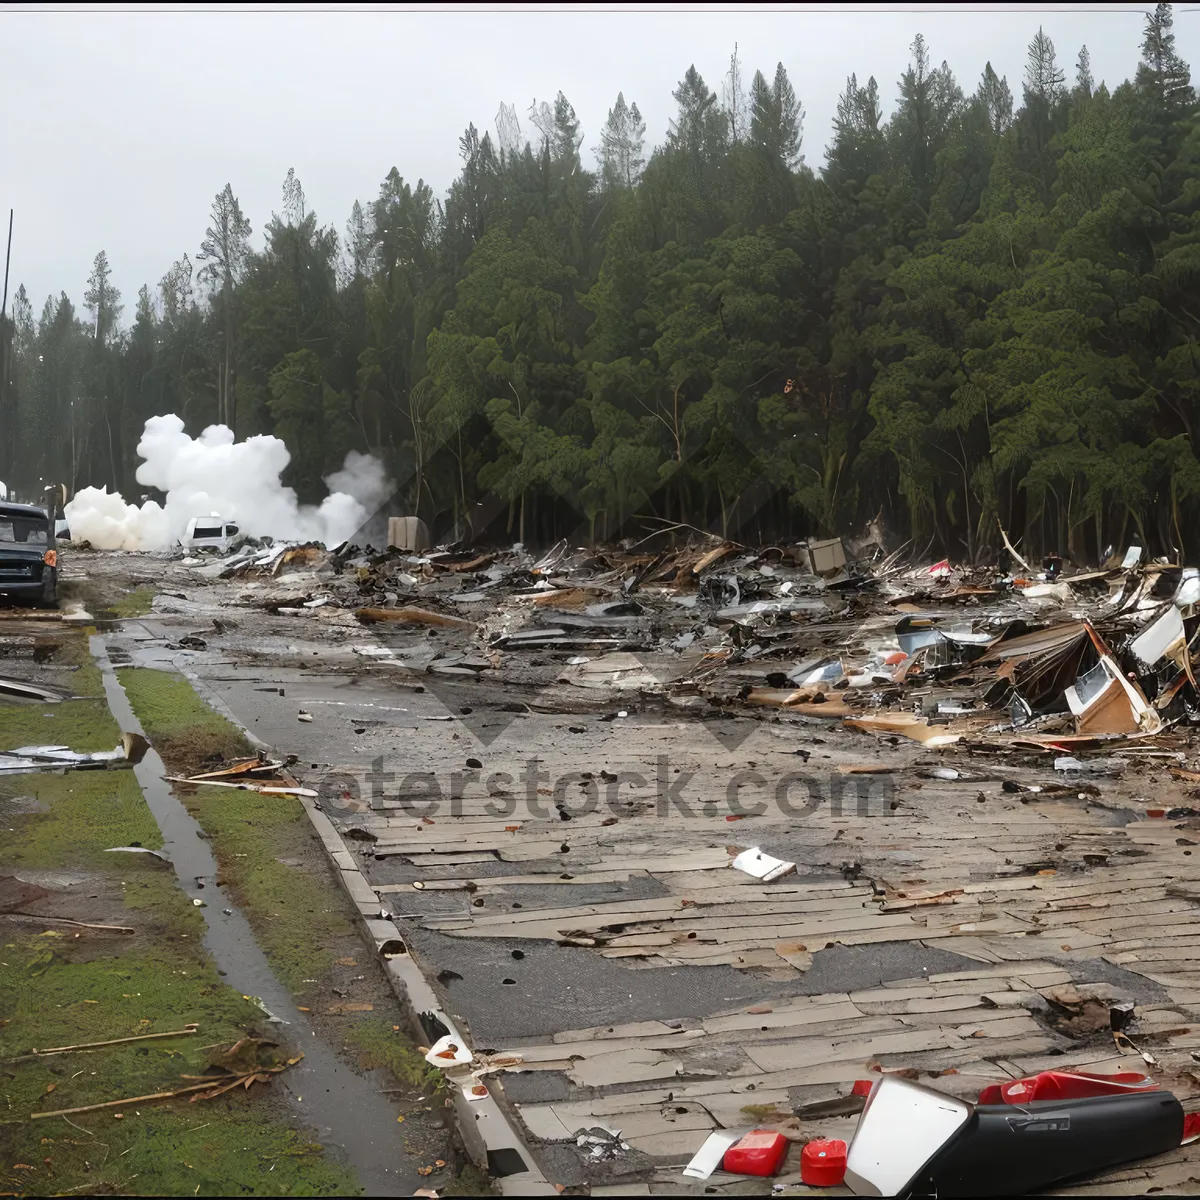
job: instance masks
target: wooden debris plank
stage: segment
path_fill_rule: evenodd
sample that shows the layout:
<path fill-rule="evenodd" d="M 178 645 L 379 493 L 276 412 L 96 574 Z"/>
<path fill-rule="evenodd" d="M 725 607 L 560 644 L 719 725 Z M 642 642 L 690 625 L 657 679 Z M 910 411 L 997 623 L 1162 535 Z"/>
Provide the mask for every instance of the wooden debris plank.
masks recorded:
<path fill-rule="evenodd" d="M 652 940 L 660 932 L 670 932 L 685 941 L 691 932 L 699 938 L 708 933 L 723 943 L 735 940 L 749 948 L 758 948 L 780 940 L 811 939 L 819 949 L 821 943 L 834 941 L 871 943 L 878 940 L 913 939 L 934 936 L 931 932 L 908 921 L 904 913 L 894 917 L 867 917 L 841 920 L 836 924 L 797 923 L 761 925 L 745 929 L 729 930 L 718 921 L 682 923 L 668 931 L 651 928 L 635 931 Z M 592 917 L 584 915 L 546 919 L 535 911 L 528 918 L 493 924 L 474 920 L 469 927 L 457 927 L 451 918 L 425 918 L 423 926 L 462 937 L 521 937 L 555 939 L 575 932 L 587 936 L 602 932 L 612 925 L 641 926 L 635 914 Z M 1017 928 L 1015 921 L 1006 926 L 994 921 L 993 928 Z M 633 935 L 623 935 L 626 946 Z M 952 931 L 944 930 L 939 933 L 948 937 Z"/>
<path fill-rule="evenodd" d="M 393 851 L 398 848 L 409 849 L 417 852 L 440 853 L 459 851 L 469 852 L 483 849 L 494 850 L 506 849 L 521 842 L 517 833 L 454 836 L 440 831 L 431 836 L 414 833 L 401 837 L 380 837 L 374 844 L 374 851 Z M 561 840 L 554 843 L 555 852 L 561 844 Z"/>
<path fill-rule="evenodd" d="M 496 852 L 501 860 L 507 862 L 524 862 L 557 857 L 560 853 L 561 847 L 565 841 L 551 841 L 509 845 L 498 848 Z M 575 843 L 571 841 L 572 850 L 579 849 Z"/>
<path fill-rule="evenodd" d="M 901 1018 L 888 1015 L 879 1016 L 849 1015 L 844 1013 L 830 1014 L 830 1019 L 803 1023 L 780 1020 L 772 1023 L 770 1018 L 776 1014 L 762 1014 L 759 1025 L 717 1030 L 718 1033 L 736 1032 L 736 1039 L 728 1039 L 728 1043 L 743 1047 L 755 1043 L 789 1044 L 806 1040 L 837 1040 L 865 1034 L 903 1033 L 907 1029 Z"/>
<path fill-rule="evenodd" d="M 1025 923 L 1009 918 L 997 918 L 993 920 L 969 922 L 962 926 L 951 926 L 923 929 L 915 926 L 911 931 L 900 929 L 883 929 L 878 931 L 878 936 L 873 936 L 871 931 L 852 931 L 836 935 L 836 940 L 845 945 L 870 944 L 875 941 L 950 939 L 961 933 L 988 933 L 997 934 L 1026 932 L 1028 927 Z"/>
<path fill-rule="evenodd" d="M 975 978 L 957 979 L 934 983 L 918 980 L 898 981 L 883 984 L 880 988 L 851 993 L 851 999 L 856 1003 L 888 1003 L 890 999 L 901 1001 L 912 999 L 977 995 L 994 990 L 1018 990 L 1023 991 L 1070 982 L 1072 978 L 1070 971 L 1058 967 L 1045 968 L 1044 964 L 1030 963 L 1037 970 L 1026 971 L 1021 964 L 1009 962 L 1004 974 Z"/>
<path fill-rule="evenodd" d="M 594 1059 L 586 1059 L 572 1063 L 567 1073 L 571 1081 L 582 1087 L 597 1087 L 641 1081 L 670 1078 L 684 1073 L 683 1063 L 675 1056 L 659 1055 L 644 1051 L 632 1051 L 625 1054 L 605 1056 Z M 692 1065 L 686 1073 L 690 1075 L 716 1075 L 722 1072 Z"/>
<path fill-rule="evenodd" d="M 1027 1013 L 1003 1016 L 1003 1010 L 1000 1010 L 999 1020 L 996 1013 L 989 1014 L 990 1019 L 985 1019 L 985 1010 L 973 1021 L 968 1021 L 954 1027 L 953 1032 L 960 1038 L 982 1037 L 988 1039 L 1011 1038 L 1029 1036 L 1045 1037 L 1045 1030 Z M 914 1024 L 921 1018 L 917 1017 L 903 1018 L 907 1024 Z"/>
<path fill-rule="evenodd" d="M 686 1134 L 693 1149 L 697 1140 L 693 1131 L 700 1130 L 710 1130 L 716 1127 L 716 1123 L 710 1114 L 698 1105 L 668 1105 L 657 1109 L 638 1109 L 612 1113 L 605 1118 L 605 1125 L 615 1126 L 621 1130 L 622 1139 L 636 1145 L 638 1140 L 673 1134 Z M 556 1110 L 561 1114 L 566 1105 L 555 1105 Z M 662 1152 L 646 1149 L 647 1153 L 658 1153 Z M 677 1108 L 684 1108 L 684 1112 L 678 1112 Z M 645 1150 L 645 1144 L 637 1147 Z"/>
<path fill-rule="evenodd" d="M 691 1081 L 674 1085 L 670 1089 L 672 1095 L 683 1100 L 705 1101 L 708 1096 L 745 1095 L 747 1104 L 752 1104 L 767 1092 L 803 1085 L 843 1083 L 848 1084 L 865 1077 L 864 1071 L 870 1056 L 851 1052 L 847 1057 L 838 1055 L 816 1065 L 733 1073 L 724 1079 Z M 943 1070 L 976 1060 L 980 1047 L 976 1039 L 969 1048 L 942 1049 L 926 1056 L 929 1068 Z"/>
<path fill-rule="evenodd" d="M 1061 892 L 1057 890 L 1043 889 L 1039 894 L 1046 897 L 1046 909 L 1052 909 L 1073 903 L 1086 903 L 1090 901 L 1105 901 L 1128 904 L 1157 901 L 1164 898 L 1168 894 L 1166 885 L 1156 885 L 1115 891 L 1112 887 L 1085 891 L 1071 891 Z"/>
<path fill-rule="evenodd" d="M 709 1034 L 714 1034 L 733 1031 L 800 1027 L 832 1021 L 847 1020 L 858 1020 L 872 1014 L 866 1014 L 855 1004 L 843 999 L 839 1002 L 795 1008 L 781 1008 L 776 1011 L 754 1014 L 743 1012 L 735 1014 L 708 1018 L 703 1021 L 703 1029 Z"/>
<path fill-rule="evenodd" d="M 552 1040 L 555 1044 L 568 1045 L 578 1042 L 601 1041 L 610 1041 L 614 1039 L 648 1037 L 667 1037 L 682 1031 L 660 1021 L 645 1021 L 595 1027 L 557 1032 L 552 1035 Z M 520 1047 L 515 1045 L 514 1051 L 520 1053 Z"/>
<path fill-rule="evenodd" d="M 479 817 L 456 815 L 449 816 L 441 815 L 427 819 L 420 812 L 404 817 L 391 816 L 384 818 L 384 827 L 388 829 L 416 831 L 423 836 L 431 832 L 443 832 L 447 830 L 475 834 L 505 831 L 509 827 L 515 825 L 522 828 L 535 823 L 530 816 L 496 817 Z"/>
<path fill-rule="evenodd" d="M 529 910 L 529 916 L 519 913 L 489 914 L 473 918 L 473 923 L 477 928 L 506 927 L 511 925 L 532 924 L 540 925 L 550 921 L 572 920 L 580 926 L 585 919 L 593 919 L 599 928 L 604 923 L 631 923 L 648 914 L 686 911 L 681 909 L 679 899 L 671 897 L 652 899 L 619 901 L 606 904 L 586 904 L 573 907 L 564 907 Z M 436 923 L 430 923 L 429 928 L 437 928 Z"/>
<path fill-rule="evenodd" d="M 932 985 L 994 980 L 1012 975 L 1014 970 L 1010 964 L 998 964 L 993 967 L 982 967 L 953 972 L 934 973 L 929 975 L 927 982 Z M 1041 961 L 1030 961 L 1023 964 L 1021 970 L 1042 973 L 1060 972 L 1066 974 L 1063 969 L 1054 964 Z M 884 983 L 882 987 L 909 986 L 910 981 L 899 981 L 895 983 Z"/>
<path fill-rule="evenodd" d="M 585 886 L 593 884 L 626 882 L 633 878 L 648 878 L 648 873 L 625 869 L 612 871 L 568 871 L 553 873 L 496 877 L 480 877 L 474 880 L 478 893 L 502 893 L 509 888 L 531 886 Z"/>
<path fill-rule="evenodd" d="M 1105 953 L 1150 947 L 1159 947 L 1174 944 L 1190 944 L 1197 934 L 1197 924 L 1187 923 L 1154 928 L 1152 936 L 1137 938 L 1115 936 L 1099 939 L 1105 948 Z M 1055 931 L 1055 941 L 1059 935 L 1062 931 Z"/>
<path fill-rule="evenodd" d="M 1101 957 L 1115 965 L 1143 962 L 1148 963 L 1170 961 L 1195 961 L 1200 969 L 1200 941 L 1175 946 L 1114 953 L 1105 953 Z"/>
<path fill-rule="evenodd" d="M 691 872 L 652 871 L 653 876 L 675 893 L 692 896 L 705 902 L 743 901 L 752 896 L 785 898 L 791 896 L 802 898 L 872 896 L 875 890 L 869 886 L 853 886 L 847 881 L 827 881 L 809 884 L 795 881 L 795 876 L 789 875 L 765 885 L 744 873 L 731 869 L 719 871 Z"/>
<path fill-rule="evenodd" d="M 431 853 L 427 851 L 405 851 L 394 849 L 387 853 L 391 856 L 409 858 L 415 866 L 439 869 L 446 866 L 456 865 L 472 865 L 497 861 L 496 853 L 490 851 L 467 853 Z"/>
<path fill-rule="evenodd" d="M 614 1056 L 627 1052 L 644 1053 L 661 1056 L 670 1051 L 683 1051 L 690 1044 L 702 1041 L 705 1036 L 703 1030 L 669 1031 L 670 1036 L 618 1038 L 561 1043 L 548 1043 L 515 1047 L 503 1051 L 521 1055 L 524 1063 L 511 1069 L 517 1070 L 531 1068 L 533 1064 L 595 1057 Z"/>
<path fill-rule="evenodd" d="M 519 1115 L 527 1130 L 535 1137 L 549 1141 L 559 1141 L 573 1138 L 577 1129 L 584 1125 L 594 1125 L 600 1123 L 589 1116 L 578 1125 L 561 1117 L 553 1105 L 547 1104 L 517 1106 Z"/>
<path fill-rule="evenodd" d="M 793 1042 L 766 1046 L 749 1045 L 744 1052 L 763 1071 L 775 1071 L 856 1059 L 868 1059 L 881 1055 L 958 1048 L 962 1043 L 950 1030 L 936 1029 L 884 1034 L 878 1037 L 838 1042 L 824 1039 L 799 1039 Z"/>
<path fill-rule="evenodd" d="M 982 1007 L 984 1003 L 983 996 L 977 996 L 972 1004 L 970 994 L 964 995 L 914 997 L 897 1001 L 871 1002 L 855 1001 L 865 1015 L 898 1015 L 951 1013 L 970 1007 Z"/>
<path fill-rule="evenodd" d="M 663 1156 L 674 1156 L 681 1160 L 690 1160 L 696 1151 L 698 1143 L 703 1140 L 697 1131 L 714 1129 L 715 1125 L 711 1120 L 708 1124 L 695 1126 L 691 1129 L 650 1135 L 623 1135 L 623 1139 L 633 1149 L 650 1155 Z"/>
<path fill-rule="evenodd" d="M 1085 930 L 1144 926 L 1149 925 L 1156 929 L 1172 926 L 1182 926 L 1191 925 L 1200 931 L 1200 915 L 1193 906 L 1178 907 L 1179 902 L 1161 901 L 1147 905 L 1140 913 L 1135 909 L 1110 910 L 1102 916 L 1088 917 L 1085 912 L 1077 911 L 1062 914 L 1065 922 L 1073 918 L 1077 927 Z M 1043 914 L 1040 919 L 1049 928 L 1058 927 L 1048 923 L 1058 914 Z"/>
<path fill-rule="evenodd" d="M 849 918 L 882 915 L 877 907 L 863 898 L 773 899 L 762 899 L 745 902 L 712 904 L 682 896 L 663 898 L 674 900 L 674 909 L 664 906 L 658 910 L 663 920 L 711 921 L 731 925 L 747 925 L 759 922 L 765 917 L 794 917 L 813 916 L 823 920 L 836 919 L 842 916 Z"/>
<path fill-rule="evenodd" d="M 722 847 L 715 849 L 703 849 L 680 853 L 666 854 L 650 852 L 646 854 L 623 858 L 619 855 L 606 855 L 603 865 L 604 869 L 611 870 L 626 868 L 645 871 L 656 875 L 662 872 L 684 872 L 720 869 L 728 869 L 732 857 Z"/>

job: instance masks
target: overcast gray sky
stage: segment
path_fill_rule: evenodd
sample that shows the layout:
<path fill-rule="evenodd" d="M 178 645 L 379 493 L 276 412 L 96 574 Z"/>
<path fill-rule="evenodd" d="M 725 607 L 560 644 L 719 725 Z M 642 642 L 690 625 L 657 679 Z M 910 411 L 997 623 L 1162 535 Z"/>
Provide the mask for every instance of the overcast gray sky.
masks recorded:
<path fill-rule="evenodd" d="M 642 109 L 649 146 L 662 140 L 674 107 L 670 94 L 691 62 L 716 91 L 736 41 L 748 76 L 783 61 L 806 113 L 803 148 L 810 166 L 821 165 L 839 94 L 850 72 L 877 78 L 888 114 L 916 32 L 924 33 L 935 61 L 947 60 L 965 91 L 973 91 L 986 61 L 1007 78 L 1018 101 L 1026 47 L 1040 24 L 1052 39 L 1071 80 L 1080 45 L 1088 44 L 1095 78 L 1115 85 L 1135 71 L 1145 5 L 970 4 L 966 5 L 656 6 L 596 5 L 561 8 L 297 5 L 271 8 L 184 5 L 140 8 L 9 5 L 0 8 L 0 212 L 15 208 L 9 299 L 23 281 L 38 314 L 47 295 L 64 290 L 78 305 L 95 253 L 106 249 L 130 317 L 139 285 L 156 282 L 185 251 L 195 260 L 214 194 L 229 181 L 253 225 L 255 246 L 272 211 L 281 209 L 281 181 L 293 166 L 318 217 L 342 233 L 354 199 L 370 201 L 393 164 L 406 179 L 424 178 L 441 196 L 458 170 L 458 138 L 469 122 L 491 131 L 500 101 L 515 102 L 522 119 L 533 100 L 551 100 L 563 89 L 581 121 L 589 166 L 598 131 L 619 90 Z M 1200 9 L 1177 4 L 1175 28 L 1179 52 L 1200 71 Z"/>

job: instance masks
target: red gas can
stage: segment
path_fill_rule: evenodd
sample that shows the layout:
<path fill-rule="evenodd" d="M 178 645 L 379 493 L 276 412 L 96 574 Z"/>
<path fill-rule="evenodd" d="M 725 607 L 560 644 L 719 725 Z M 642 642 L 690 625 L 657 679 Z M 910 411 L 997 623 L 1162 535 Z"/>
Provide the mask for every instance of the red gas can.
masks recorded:
<path fill-rule="evenodd" d="M 830 1187 L 842 1185 L 846 1170 L 847 1144 L 839 1139 L 811 1141 L 804 1146 L 801 1159 L 801 1176 L 803 1184 L 813 1187 Z"/>
<path fill-rule="evenodd" d="M 777 1173 L 787 1154 L 788 1140 L 778 1131 L 759 1129 L 749 1133 L 725 1152 L 722 1165 L 724 1171 L 732 1173 L 759 1176 L 770 1176 Z"/>

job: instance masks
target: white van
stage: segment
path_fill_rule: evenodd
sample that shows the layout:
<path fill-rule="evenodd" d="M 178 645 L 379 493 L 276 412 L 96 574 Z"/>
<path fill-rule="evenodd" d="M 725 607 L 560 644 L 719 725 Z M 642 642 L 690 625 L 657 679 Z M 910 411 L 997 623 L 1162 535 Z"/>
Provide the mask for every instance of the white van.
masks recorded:
<path fill-rule="evenodd" d="M 184 549 L 190 551 L 211 549 L 223 554 L 228 551 L 239 532 L 239 528 L 236 524 L 224 521 L 217 513 L 206 516 L 194 517 L 189 520 L 185 533 L 180 543 Z"/>

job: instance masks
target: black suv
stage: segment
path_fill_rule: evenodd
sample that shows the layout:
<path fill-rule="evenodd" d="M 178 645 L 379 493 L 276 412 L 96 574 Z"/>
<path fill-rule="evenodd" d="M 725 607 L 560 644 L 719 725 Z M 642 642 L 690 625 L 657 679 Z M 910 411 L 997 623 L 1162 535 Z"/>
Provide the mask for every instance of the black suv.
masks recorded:
<path fill-rule="evenodd" d="M 43 508 L 33 505 L 0 502 L 0 595 L 29 599 L 48 607 L 57 605 L 57 556 L 54 519 Z"/>

